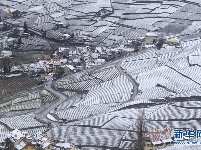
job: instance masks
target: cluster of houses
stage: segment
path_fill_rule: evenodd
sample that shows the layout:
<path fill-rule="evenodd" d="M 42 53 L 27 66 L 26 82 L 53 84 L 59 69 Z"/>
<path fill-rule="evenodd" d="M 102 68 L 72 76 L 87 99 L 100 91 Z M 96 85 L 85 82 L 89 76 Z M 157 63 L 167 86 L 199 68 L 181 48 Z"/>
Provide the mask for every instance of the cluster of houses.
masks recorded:
<path fill-rule="evenodd" d="M 47 55 L 42 59 L 35 63 L 30 64 L 27 68 L 26 70 L 37 72 L 43 72 L 47 73 L 56 72 L 58 68 L 63 68 L 63 73 L 68 74 L 79 71 L 85 69 L 89 69 L 89 68 L 97 66 L 102 65 L 107 61 L 111 60 L 120 55 L 122 51 L 120 49 L 114 48 L 110 48 L 110 49 L 102 47 L 98 47 L 92 48 L 94 47 L 85 46 L 87 47 L 82 47 L 70 48 L 60 47 L 59 50 L 55 51 L 52 57 L 48 55 Z"/>
<path fill-rule="evenodd" d="M 134 51 L 135 47 L 131 41 L 130 46 L 127 46 L 130 44 L 120 45 L 121 46 L 116 45 L 108 47 L 96 47 L 92 46 L 74 47 L 69 48 L 65 47 L 60 47 L 55 51 L 51 57 L 49 56 L 51 55 L 47 55 L 42 59 L 36 60 L 36 62 L 35 63 L 27 64 L 23 64 L 19 66 L 12 66 L 11 71 L 11 73 L 19 73 L 24 72 L 29 74 L 35 76 L 42 74 L 52 73 L 56 73 L 60 72 L 60 75 L 65 74 L 67 75 L 75 72 L 105 64 L 108 61 L 112 60 L 116 58 L 124 55 L 124 52 L 127 52 Z M 150 45 L 154 45 L 160 38 L 164 38 L 165 37 L 156 33 L 147 33 L 145 37 L 146 38 L 139 38 L 138 40 L 134 41 L 134 45 L 137 44 L 137 47 L 141 49 L 145 48 L 145 45 L 149 46 Z M 175 38 L 169 38 L 166 42 L 167 44 L 176 46 L 180 43 L 179 39 Z M 3 50 L 0 55 L 2 57 L 9 57 L 13 54 L 12 53 L 11 51 Z M 23 32 L 19 32 L 19 34 L 23 34 Z"/>
<path fill-rule="evenodd" d="M 174 46 L 176 47 L 180 46 L 181 42 L 180 44 L 180 40 L 179 38 L 174 36 L 175 35 L 165 36 L 164 34 L 153 32 L 150 32 L 146 33 L 146 34 L 144 38 L 139 38 L 138 41 L 140 41 L 138 47 L 139 45 L 140 49 L 144 49 L 145 47 L 156 46 L 157 48 L 157 44 L 161 44 L 161 48 L 163 45 L 164 44 L 166 44 L 170 46 Z"/>
<path fill-rule="evenodd" d="M 87 47 L 77 47 L 74 49 L 73 50 L 71 49 L 60 47 L 56 54 L 60 55 L 62 54 L 67 58 L 68 64 L 73 65 L 74 67 L 79 69 L 80 68 L 87 69 L 96 66 L 104 64 L 107 61 L 111 60 L 115 58 L 121 54 L 122 50 L 117 48 L 96 47 L 85 46 Z"/>
<path fill-rule="evenodd" d="M 72 47 L 68 48 L 64 46 L 58 48 L 54 53 L 52 57 L 47 55 L 44 59 L 36 60 L 36 63 L 27 64 L 23 64 L 19 66 L 11 66 L 11 73 L 19 73 L 24 72 L 29 74 L 35 76 L 42 74 L 51 73 L 57 73 L 59 69 L 60 74 L 68 74 L 82 70 L 87 69 L 101 65 L 105 64 L 105 63 L 118 57 L 123 56 L 127 52 L 132 52 L 136 50 L 140 50 L 144 49 L 148 46 L 153 45 L 159 41 L 159 39 L 165 39 L 163 34 L 148 32 L 145 36 L 134 40 L 129 42 L 122 45 L 113 45 L 109 47 L 98 47 L 92 46 Z M 7 48 L 14 48 L 20 45 L 22 45 L 21 38 L 25 38 L 25 35 L 28 39 L 29 34 L 24 32 L 24 28 L 20 27 L 13 27 L 12 32 L 17 37 L 7 36 L 0 36 L 0 50 L 2 50 L 0 53 L 0 57 L 8 57 L 12 56 L 12 50 L 4 50 Z M 168 43 L 166 44 L 178 46 L 181 41 L 177 38 L 170 38 L 164 42 Z M 16 16 L 20 16 L 20 13 L 15 12 L 14 10 L 10 11 L 4 15 L 5 18 L 10 17 Z M 63 38 L 66 39 L 72 38 L 72 36 L 73 35 L 65 34 L 64 33 Z M 78 37 L 78 35 L 74 34 L 73 38 Z"/>
<path fill-rule="evenodd" d="M 63 72 L 60 74 L 69 74 L 86 69 L 97 66 L 102 65 L 108 61 L 113 59 L 121 55 L 123 49 L 117 48 L 95 47 L 91 47 L 87 46 L 85 47 L 75 47 L 71 48 L 61 47 L 50 56 L 51 55 L 45 55 L 43 58 L 39 59 L 32 63 L 28 64 L 23 64 L 15 66 L 11 66 L 11 68 L 10 72 L 13 73 L 22 73 L 22 72 L 26 73 L 30 75 L 36 76 L 41 74 L 54 73 Z M 1 57 L 11 57 L 13 52 L 9 51 L 3 50 L 2 52 L 1 50 Z"/>
<path fill-rule="evenodd" d="M 12 8 L 4 7 L 3 6 L 0 8 L 1 14 L 0 15 L 1 17 L 6 19 L 16 17 L 20 17 L 23 12 L 20 11 L 20 10 Z"/>
<path fill-rule="evenodd" d="M 4 142 L 3 142 L 1 147 L 6 149 L 27 150 L 54 150 L 60 149 L 67 150 L 78 150 L 78 148 L 73 143 L 69 143 L 63 140 L 57 140 L 57 141 L 50 139 L 47 135 L 40 132 L 39 132 L 34 135 L 30 136 L 27 132 L 23 132 L 17 129 L 15 129 L 7 135 L 7 137 Z M 152 131 L 147 133 L 143 138 L 144 142 L 144 150 L 155 150 L 169 146 L 173 145 L 174 140 L 173 135 L 174 137 L 174 129 L 172 128 L 164 128 L 166 129 Z"/>
<path fill-rule="evenodd" d="M 2 148 L 12 150 L 10 149 L 23 150 L 51 150 L 55 149 L 74 150 L 78 150 L 75 145 L 74 145 L 70 143 L 65 143 L 65 141 L 54 141 L 50 139 L 47 135 L 48 134 L 43 134 L 40 132 L 39 132 L 32 136 L 25 132 L 23 132 L 17 129 L 15 129 L 7 135 L 7 138 L 6 138 L 4 143 L 2 143 Z"/>

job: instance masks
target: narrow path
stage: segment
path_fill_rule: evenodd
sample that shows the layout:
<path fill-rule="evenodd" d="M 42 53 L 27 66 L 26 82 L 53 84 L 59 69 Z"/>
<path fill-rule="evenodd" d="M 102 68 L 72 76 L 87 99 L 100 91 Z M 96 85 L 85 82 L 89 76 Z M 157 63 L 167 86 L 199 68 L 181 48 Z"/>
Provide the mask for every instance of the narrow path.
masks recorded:
<path fill-rule="evenodd" d="M 121 74 L 126 76 L 129 81 L 133 84 L 133 94 L 131 96 L 131 100 L 134 100 L 135 97 L 138 93 L 138 89 L 139 85 L 128 73 L 123 70 L 121 66 L 122 60 L 121 60 L 117 62 L 115 66 Z"/>

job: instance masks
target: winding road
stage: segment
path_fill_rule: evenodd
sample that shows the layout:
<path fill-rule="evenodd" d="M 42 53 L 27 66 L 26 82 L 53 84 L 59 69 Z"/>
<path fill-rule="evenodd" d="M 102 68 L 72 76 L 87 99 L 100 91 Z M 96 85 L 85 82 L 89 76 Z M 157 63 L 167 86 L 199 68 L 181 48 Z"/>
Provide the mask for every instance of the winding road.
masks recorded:
<path fill-rule="evenodd" d="M 47 118 L 47 115 L 52 111 L 54 111 L 57 106 L 62 103 L 68 99 L 68 97 L 62 93 L 53 89 L 51 85 L 52 85 L 52 80 L 47 80 L 49 81 L 45 83 L 44 88 L 51 93 L 56 97 L 58 98 L 58 100 L 47 105 L 43 107 L 36 112 L 36 118 L 37 120 L 46 124 L 51 123 L 52 126 L 55 127 L 59 125 L 59 124 L 61 124 L 56 121 L 51 120 Z M 129 81 L 133 84 L 133 92 L 130 99 L 133 100 L 138 93 L 138 90 L 139 84 L 121 67 L 122 59 L 115 64 L 115 66 L 121 74 L 126 76 Z"/>
<path fill-rule="evenodd" d="M 48 81 L 45 85 L 45 89 L 50 92 L 59 99 L 57 100 L 59 101 L 57 101 L 53 103 L 51 103 L 47 105 L 41 109 L 36 113 L 36 119 L 39 121 L 44 122 L 48 124 L 48 123 L 52 123 L 50 124 L 54 127 L 59 125 L 59 123 L 51 120 L 47 118 L 47 116 L 50 112 L 51 111 L 55 109 L 58 105 L 62 103 L 66 100 L 68 99 L 67 96 L 58 91 L 54 90 L 51 86 L 52 85 L 52 81 Z"/>
<path fill-rule="evenodd" d="M 122 60 L 121 60 L 117 62 L 115 66 L 121 74 L 126 76 L 129 81 L 133 84 L 133 94 L 131 96 L 131 100 L 134 100 L 135 96 L 138 94 L 138 90 L 139 84 L 126 72 L 125 72 L 121 66 Z"/>

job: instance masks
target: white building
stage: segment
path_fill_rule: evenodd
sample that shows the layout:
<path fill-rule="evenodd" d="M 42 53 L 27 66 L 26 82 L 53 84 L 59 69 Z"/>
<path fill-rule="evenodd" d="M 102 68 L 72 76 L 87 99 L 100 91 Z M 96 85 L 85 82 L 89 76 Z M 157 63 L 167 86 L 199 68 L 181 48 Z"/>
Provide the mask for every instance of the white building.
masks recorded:
<path fill-rule="evenodd" d="M 17 150 L 21 150 L 26 146 L 28 142 L 27 138 L 23 137 L 25 138 L 22 138 L 15 142 L 14 145 Z"/>
<path fill-rule="evenodd" d="M 21 27 L 18 28 L 18 33 L 19 35 L 23 35 L 24 33 L 24 29 Z"/>
<path fill-rule="evenodd" d="M 98 59 L 100 56 L 100 54 L 98 53 L 91 53 L 91 57 L 94 59 Z"/>
<path fill-rule="evenodd" d="M 76 70 L 74 69 L 76 68 L 71 65 L 65 65 L 64 68 L 65 66 L 68 67 L 71 71 Z"/>
<path fill-rule="evenodd" d="M 69 56 L 77 55 L 77 51 L 75 50 L 70 50 L 69 52 Z"/>
<path fill-rule="evenodd" d="M 23 133 L 19 130 L 17 129 L 14 130 L 7 135 L 8 138 L 13 142 L 15 142 L 20 139 L 24 137 Z"/>
<path fill-rule="evenodd" d="M 23 70 L 19 65 L 17 66 L 13 66 L 11 67 L 11 71 L 9 72 L 19 71 L 23 71 Z"/>
<path fill-rule="evenodd" d="M 69 149 L 73 146 L 69 143 L 58 143 L 57 142 L 56 147 L 67 149 Z"/>
<path fill-rule="evenodd" d="M 13 54 L 11 53 L 13 52 L 4 50 L 2 51 L 1 52 L 1 56 L 4 57 L 9 57 Z"/>
<path fill-rule="evenodd" d="M 29 69 L 28 67 L 29 71 L 33 71 L 37 72 L 41 70 L 42 70 L 46 71 L 46 67 L 44 63 L 41 61 L 38 62 L 34 64 L 30 64 Z"/>
<path fill-rule="evenodd" d="M 105 63 L 105 59 L 98 59 L 94 60 L 95 65 L 101 65 Z"/>
<path fill-rule="evenodd" d="M 80 63 L 80 58 L 78 57 L 73 59 L 73 63 Z"/>
<path fill-rule="evenodd" d="M 0 28 L 3 28 L 3 22 L 0 22 Z"/>
<path fill-rule="evenodd" d="M 67 62 L 67 59 L 60 59 L 60 62 L 64 64 L 68 63 Z"/>
<path fill-rule="evenodd" d="M 68 50 L 68 48 L 63 47 L 59 47 L 59 52 L 62 52 Z"/>

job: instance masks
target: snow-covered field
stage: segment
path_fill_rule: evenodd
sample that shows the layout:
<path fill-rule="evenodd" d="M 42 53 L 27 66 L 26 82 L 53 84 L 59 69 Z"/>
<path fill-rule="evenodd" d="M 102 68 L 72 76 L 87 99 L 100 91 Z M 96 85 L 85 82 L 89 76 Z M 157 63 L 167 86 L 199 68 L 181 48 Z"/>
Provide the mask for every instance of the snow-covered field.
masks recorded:
<path fill-rule="evenodd" d="M 201 49 L 201 41 L 199 36 L 200 24 L 201 20 L 200 13 L 200 6 L 195 3 L 200 3 L 200 1 L 189 0 L 194 3 L 179 1 L 158 1 L 153 3 L 147 1 L 142 3 L 138 1 L 120 0 L 105 1 L 103 0 L 83 0 L 79 1 L 67 0 L 50 0 L 46 1 L 40 0 L 21 0 L 21 4 L 18 0 L 9 1 L 3 0 L 0 3 L 17 9 L 24 4 L 24 10 L 29 12 L 22 17 L 15 20 L 22 23 L 26 20 L 28 25 L 32 28 L 38 29 L 46 29 L 49 36 L 59 36 L 64 32 L 66 33 L 77 32 L 90 37 L 92 39 L 91 43 L 105 43 L 108 47 L 114 43 L 122 44 L 129 40 L 144 36 L 149 31 L 157 31 L 172 35 L 177 33 L 177 37 L 181 36 L 181 48 L 165 45 L 159 50 L 153 47 L 148 47 L 144 50 L 130 55 L 109 64 L 104 65 L 96 69 L 77 73 L 58 80 L 54 84 L 56 88 L 69 97 L 50 111 L 55 118 L 49 115 L 45 119 L 51 122 L 51 119 L 56 125 L 60 125 L 57 120 L 63 121 L 62 126 L 58 126 L 51 129 L 46 133 L 53 139 L 61 140 L 83 146 L 85 150 L 100 148 L 100 147 L 126 150 L 132 148 L 137 138 L 136 130 L 138 129 L 139 117 L 143 115 L 145 126 L 148 131 L 165 128 L 167 126 L 174 128 L 201 128 L 201 122 L 200 110 L 201 106 L 200 100 L 201 92 Z M 6 133 L 10 130 L 16 128 L 24 130 L 30 133 L 34 133 L 39 131 L 46 132 L 46 124 L 35 119 L 35 113 L 54 104 L 57 99 L 53 93 L 42 93 L 37 92 L 27 95 L 20 94 L 8 99 L 6 103 L 0 103 L 0 110 L 1 114 L 0 123 L 0 130 L 3 134 L 0 133 L 0 142 L 4 138 Z M 65 25 L 69 25 L 69 28 L 53 31 L 52 29 L 58 20 L 62 21 Z M 23 42 L 29 44 L 34 42 L 45 43 L 45 40 L 38 41 L 37 39 L 23 39 Z M 96 15 L 103 11 L 110 12 L 101 18 Z M 31 3 L 37 4 L 34 7 Z M 9 129 L 6 128 L 5 123 Z"/>

